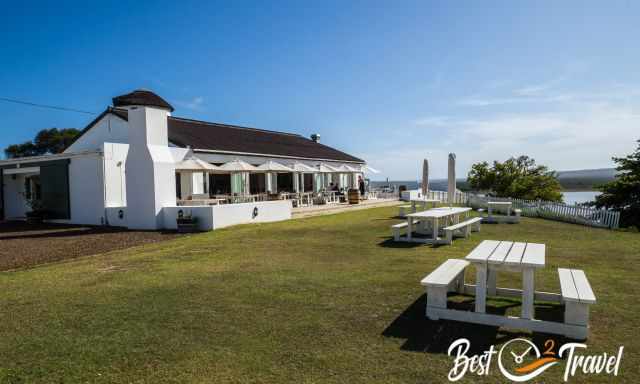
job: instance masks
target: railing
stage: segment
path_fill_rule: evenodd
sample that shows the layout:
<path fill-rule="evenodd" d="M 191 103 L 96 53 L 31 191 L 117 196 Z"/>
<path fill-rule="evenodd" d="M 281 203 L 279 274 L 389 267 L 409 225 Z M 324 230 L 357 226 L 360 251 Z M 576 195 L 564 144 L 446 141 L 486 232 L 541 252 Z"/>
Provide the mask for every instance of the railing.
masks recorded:
<path fill-rule="evenodd" d="M 536 217 L 579 224 L 589 226 L 615 229 L 619 227 L 620 212 L 604 209 L 598 209 L 581 205 L 569 205 L 562 203 L 538 200 L 526 200 L 522 199 L 490 197 L 468 194 L 468 205 L 475 208 L 485 208 L 488 201 L 511 201 L 514 209 L 520 209 L 523 216 Z"/>

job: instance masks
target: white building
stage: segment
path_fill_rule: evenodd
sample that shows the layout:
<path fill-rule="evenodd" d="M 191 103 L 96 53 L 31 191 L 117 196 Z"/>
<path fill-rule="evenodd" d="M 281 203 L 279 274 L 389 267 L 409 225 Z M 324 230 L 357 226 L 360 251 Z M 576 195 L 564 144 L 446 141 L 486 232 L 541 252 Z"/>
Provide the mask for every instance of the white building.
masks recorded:
<path fill-rule="evenodd" d="M 30 203 L 37 202 L 51 221 L 77 224 L 122 226 L 134 229 L 175 229 L 177 215 L 197 216 L 200 229 L 213 229 L 239 223 L 273 221 L 291 218 L 292 201 L 279 199 L 283 193 L 321 192 L 333 184 L 343 189 L 356 188 L 365 166 L 363 160 L 319 143 L 319 135 L 312 135 L 312 139 L 293 134 L 185 119 L 171 116 L 173 109 L 165 100 L 150 91 L 139 90 L 113 99 L 113 107 L 109 107 L 85 128 L 73 144 L 60 154 L 0 160 L 0 219 L 22 219 L 31 210 Z M 197 202 L 228 195 L 231 201 L 250 201 L 246 203 L 218 205 L 197 204 Z M 270 197 L 253 200 L 236 198 L 257 195 Z M 236 169 L 233 164 L 245 164 L 246 169 Z M 185 164 L 200 165 L 203 169 L 191 168 Z"/>

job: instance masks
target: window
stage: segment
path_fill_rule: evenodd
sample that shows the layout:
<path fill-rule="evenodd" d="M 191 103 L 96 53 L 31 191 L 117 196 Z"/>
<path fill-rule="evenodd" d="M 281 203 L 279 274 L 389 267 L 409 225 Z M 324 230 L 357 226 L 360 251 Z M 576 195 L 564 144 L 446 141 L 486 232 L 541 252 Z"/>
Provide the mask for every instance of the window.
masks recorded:
<path fill-rule="evenodd" d="M 211 196 L 218 195 L 227 195 L 231 193 L 231 175 L 227 174 L 209 174 L 209 192 Z"/>

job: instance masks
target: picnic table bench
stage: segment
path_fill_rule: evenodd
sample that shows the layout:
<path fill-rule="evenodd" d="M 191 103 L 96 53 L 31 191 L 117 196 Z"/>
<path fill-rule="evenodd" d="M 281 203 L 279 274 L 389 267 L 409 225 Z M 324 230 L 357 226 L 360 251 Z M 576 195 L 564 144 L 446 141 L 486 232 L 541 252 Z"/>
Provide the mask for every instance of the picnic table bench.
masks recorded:
<path fill-rule="evenodd" d="M 427 292 L 426 316 L 433 320 L 444 319 L 518 329 L 528 329 L 532 331 L 564 335 L 576 339 L 585 339 L 588 335 L 588 316 L 589 306 L 597 301 L 583 270 L 558 269 L 561 288 L 561 294 L 534 291 L 534 271 L 545 266 L 545 244 L 484 240 L 462 260 L 448 260 L 421 281 Z M 522 297 L 521 317 L 495 315 L 486 313 L 486 296 Z M 534 318 L 534 300 L 563 303 L 565 306 L 564 322 L 543 321 Z M 464 294 L 475 295 L 475 311 L 471 312 L 446 308 L 446 293 L 453 290 Z M 496 274 L 499 271 L 523 273 L 523 289 L 502 288 L 496 287 Z M 464 284 L 464 270 L 470 263 L 476 267 L 476 284 Z"/>
<path fill-rule="evenodd" d="M 442 308 L 446 309 L 447 299 L 447 293 L 451 291 L 456 291 L 460 293 L 464 293 L 464 276 L 465 270 L 469 263 L 468 261 L 457 259 L 449 259 L 432 272 L 421 281 L 421 284 L 428 288 L 427 303 L 427 316 L 429 316 L 429 308 Z M 437 321 L 437 315 L 432 318 Z"/>
<path fill-rule="evenodd" d="M 400 241 L 401 232 L 400 231 L 405 228 L 408 228 L 408 224 L 407 222 L 404 222 L 397 224 L 391 226 L 394 239 L 394 241 Z M 420 221 L 418 220 L 413 222 L 416 224 L 420 223 Z"/>
<path fill-rule="evenodd" d="M 453 238 L 456 233 L 460 232 L 460 236 L 465 238 L 469 237 L 470 233 L 473 231 L 480 232 L 480 225 L 483 219 L 480 217 L 474 217 L 461 222 L 457 223 L 444 228 L 443 229 L 445 233 L 445 239 L 446 243 L 450 244 L 453 242 Z"/>

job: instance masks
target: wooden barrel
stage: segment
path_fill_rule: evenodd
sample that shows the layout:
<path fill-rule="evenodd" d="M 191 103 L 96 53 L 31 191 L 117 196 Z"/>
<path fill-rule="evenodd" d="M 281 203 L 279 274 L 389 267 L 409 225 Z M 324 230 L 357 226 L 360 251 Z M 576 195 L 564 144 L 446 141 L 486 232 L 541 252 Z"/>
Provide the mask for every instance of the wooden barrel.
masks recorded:
<path fill-rule="evenodd" d="M 358 204 L 360 199 L 359 190 L 357 189 L 349 189 L 348 192 L 348 198 L 349 204 Z"/>

